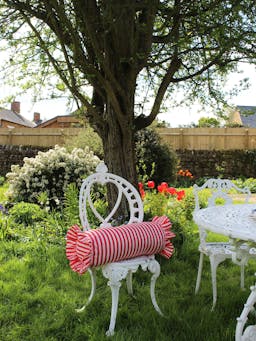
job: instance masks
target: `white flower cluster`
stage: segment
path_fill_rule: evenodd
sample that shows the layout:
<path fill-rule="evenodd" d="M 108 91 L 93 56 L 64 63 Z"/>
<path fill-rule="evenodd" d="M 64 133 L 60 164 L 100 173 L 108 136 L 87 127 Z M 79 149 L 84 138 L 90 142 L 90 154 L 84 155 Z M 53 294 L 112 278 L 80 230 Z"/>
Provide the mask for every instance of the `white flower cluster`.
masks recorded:
<path fill-rule="evenodd" d="M 70 183 L 74 182 L 79 186 L 80 186 L 82 179 L 94 172 L 96 167 L 100 160 L 87 146 L 85 149 L 75 148 L 70 154 L 65 147 L 55 146 L 55 148 L 45 152 L 39 152 L 35 158 L 24 158 L 24 163 L 22 167 L 14 164 L 11 168 L 11 172 L 6 175 L 10 185 L 8 192 L 8 196 L 14 201 L 37 202 L 37 198 L 42 192 L 46 193 L 50 203 L 50 206 L 55 207 L 59 206 L 63 200 L 65 190 Z"/>

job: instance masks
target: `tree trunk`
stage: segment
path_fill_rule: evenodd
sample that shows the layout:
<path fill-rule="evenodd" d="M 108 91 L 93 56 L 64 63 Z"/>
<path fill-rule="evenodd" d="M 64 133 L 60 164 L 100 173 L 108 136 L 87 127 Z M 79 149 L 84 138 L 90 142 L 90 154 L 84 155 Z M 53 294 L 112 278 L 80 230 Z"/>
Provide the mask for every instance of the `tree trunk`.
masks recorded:
<path fill-rule="evenodd" d="M 135 162 L 135 151 L 134 134 L 132 130 L 127 130 L 125 134 L 123 134 L 122 130 L 113 113 L 110 113 L 108 121 L 108 126 L 104 133 L 103 139 L 104 159 L 109 171 L 115 174 L 123 177 L 135 186 L 137 186 L 137 178 Z"/>
<path fill-rule="evenodd" d="M 110 108 L 108 111 L 108 123 L 107 127 L 104 131 L 102 138 L 103 142 L 104 156 L 104 160 L 109 172 L 120 176 L 124 178 L 131 183 L 137 188 L 137 178 L 135 157 L 135 153 L 134 134 L 132 129 L 127 129 L 124 135 L 120 126 L 112 109 Z M 108 189 L 108 201 L 110 204 L 110 208 L 112 208 L 116 201 L 116 189 L 111 185 Z M 127 203 L 123 202 L 117 214 L 122 217 L 127 216 Z"/>

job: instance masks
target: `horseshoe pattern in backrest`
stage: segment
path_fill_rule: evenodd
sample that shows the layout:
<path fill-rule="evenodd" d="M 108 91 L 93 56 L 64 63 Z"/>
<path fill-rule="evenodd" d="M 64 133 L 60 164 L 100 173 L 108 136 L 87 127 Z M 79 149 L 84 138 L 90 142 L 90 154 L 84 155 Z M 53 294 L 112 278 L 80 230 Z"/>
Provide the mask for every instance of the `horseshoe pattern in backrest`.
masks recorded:
<path fill-rule="evenodd" d="M 79 209 L 80 219 L 84 230 L 90 229 L 90 227 L 87 215 L 87 211 L 86 209 L 88 204 L 96 218 L 100 221 L 100 227 L 106 227 L 111 226 L 110 221 L 113 217 L 117 210 L 121 202 L 123 195 L 124 195 L 128 203 L 129 207 L 130 215 L 128 223 L 134 223 L 143 221 L 144 212 L 143 211 L 143 204 L 140 196 L 138 192 L 133 185 L 123 178 L 114 174 L 108 172 L 107 168 L 103 162 L 98 165 L 96 169 L 96 173 L 92 174 L 83 181 L 80 191 L 79 198 Z M 107 217 L 102 217 L 96 209 L 93 203 L 91 196 L 91 190 L 94 184 L 97 183 L 103 185 L 110 183 L 114 184 L 117 188 L 118 192 L 117 199 L 114 207 Z"/>

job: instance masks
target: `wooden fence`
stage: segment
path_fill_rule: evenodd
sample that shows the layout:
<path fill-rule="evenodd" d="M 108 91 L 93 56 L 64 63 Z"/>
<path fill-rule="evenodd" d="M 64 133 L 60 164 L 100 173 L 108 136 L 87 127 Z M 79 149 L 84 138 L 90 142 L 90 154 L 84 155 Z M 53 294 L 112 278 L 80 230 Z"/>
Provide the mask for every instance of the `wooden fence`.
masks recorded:
<path fill-rule="evenodd" d="M 256 149 L 256 128 L 181 128 L 161 128 L 158 131 L 162 139 L 175 150 L 181 149 L 194 150 L 231 150 L 236 149 L 245 150 Z M 62 145 L 68 137 L 77 136 L 84 128 L 16 128 L 10 129 L 4 128 L 0 128 L 0 145 L 25 145 L 50 147 L 57 144 Z"/>
<path fill-rule="evenodd" d="M 84 128 L 62 128 L 64 129 L 58 128 L 15 128 L 11 129 L 5 128 L 0 128 L 0 145 L 20 145 L 27 146 L 25 145 L 34 146 L 38 146 L 49 147 L 57 145 L 62 145 L 68 137 L 76 136 Z"/>
<path fill-rule="evenodd" d="M 158 130 L 162 139 L 168 144 L 175 150 L 181 149 L 194 150 L 245 150 L 256 149 L 256 128 L 181 128 L 163 128 Z"/>

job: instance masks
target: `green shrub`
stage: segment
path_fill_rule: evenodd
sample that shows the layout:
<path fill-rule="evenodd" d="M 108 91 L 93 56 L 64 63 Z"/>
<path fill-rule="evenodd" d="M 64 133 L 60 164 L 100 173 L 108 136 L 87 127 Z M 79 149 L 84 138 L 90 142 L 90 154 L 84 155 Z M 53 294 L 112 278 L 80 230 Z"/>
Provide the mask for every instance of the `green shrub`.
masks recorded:
<path fill-rule="evenodd" d="M 45 210 L 41 209 L 39 205 L 30 203 L 22 202 L 15 204 L 9 211 L 9 216 L 13 221 L 14 223 L 18 224 L 22 224 L 26 226 L 32 225 L 37 222 L 39 221 L 43 221 L 46 216 L 47 212 Z"/>
<path fill-rule="evenodd" d="M 0 205 L 0 240 L 5 240 L 9 239 L 10 233 L 11 235 L 11 230 L 8 217 L 6 213 L 8 213 L 3 205 Z"/>
<path fill-rule="evenodd" d="M 144 199 L 143 204 L 144 208 L 145 220 L 149 220 L 153 218 L 155 216 L 161 216 L 166 214 L 168 205 L 170 205 L 171 202 L 168 197 L 161 193 L 149 192 L 147 192 Z"/>
<path fill-rule="evenodd" d="M 155 190 L 146 190 L 144 198 L 144 204 L 145 220 L 151 220 L 155 216 L 159 216 L 166 215 L 170 220 L 172 224 L 172 231 L 177 235 L 173 240 L 174 248 L 175 246 L 176 253 L 179 253 L 187 237 L 193 233 L 191 226 L 191 221 L 195 203 L 194 198 L 192 191 L 192 188 L 185 190 L 185 195 L 179 201 L 175 195 L 171 195 L 166 192 L 158 192 Z"/>
<path fill-rule="evenodd" d="M 55 148 L 45 152 L 39 152 L 35 158 L 24 158 L 24 163 L 22 167 L 18 165 L 12 165 L 11 172 L 6 175 L 10 185 L 7 194 L 10 200 L 17 202 L 23 201 L 33 203 L 38 203 L 43 192 L 47 196 L 49 208 L 61 208 L 63 205 L 64 193 L 68 185 L 73 182 L 79 187 L 83 178 L 95 171 L 95 167 L 100 161 L 98 157 L 87 147 L 84 150 L 76 148 L 69 152 L 63 147 L 55 146 Z"/>
<path fill-rule="evenodd" d="M 156 131 L 150 128 L 146 128 L 137 132 L 135 136 L 136 148 L 137 167 L 140 180 L 143 175 L 145 180 L 152 180 L 158 183 L 165 181 L 169 183 L 175 183 L 177 168 L 177 164 L 178 162 L 176 153 L 167 145 L 161 142 L 160 137 Z"/>
<path fill-rule="evenodd" d="M 95 155 L 102 159 L 103 157 L 103 148 L 102 141 L 98 134 L 89 126 L 86 126 L 83 131 L 79 132 L 79 134 L 66 140 L 65 146 L 70 153 L 74 148 L 83 148 L 89 147 L 89 149 L 93 151 Z"/>
<path fill-rule="evenodd" d="M 79 191 L 75 183 L 70 183 L 67 187 L 64 194 L 64 200 L 63 217 L 67 225 L 79 224 L 80 223 L 79 214 Z"/>
<path fill-rule="evenodd" d="M 169 215 L 173 217 L 173 221 L 178 219 L 181 224 L 185 224 L 189 221 L 193 220 L 193 216 L 192 216 L 195 206 L 195 200 L 192 188 L 188 188 L 190 189 L 186 189 L 184 198 L 180 201 L 176 201 L 176 205 L 172 207 L 170 207 L 169 212 L 168 210 Z"/>
<path fill-rule="evenodd" d="M 256 179 L 254 178 L 248 178 L 244 180 L 240 178 L 241 179 L 234 180 L 233 182 L 239 187 L 244 188 L 242 187 L 247 187 L 251 192 L 252 193 L 256 193 Z"/>
<path fill-rule="evenodd" d="M 140 178 L 143 176 L 148 180 L 150 178 L 159 184 L 162 180 L 169 182 L 174 183 L 176 177 L 177 165 L 177 156 L 173 150 L 166 144 L 162 143 L 159 136 L 155 130 L 151 128 L 146 128 L 136 133 L 135 138 L 135 144 L 137 164 L 138 173 Z M 84 148 L 88 146 L 98 157 L 103 158 L 103 149 L 102 142 L 99 136 L 91 127 L 88 126 L 75 137 L 70 138 L 64 146 L 70 151 L 77 147 Z"/>
<path fill-rule="evenodd" d="M 0 203 L 4 203 L 6 200 L 6 192 L 8 189 L 8 183 L 6 182 L 1 186 L 0 187 Z"/>
<path fill-rule="evenodd" d="M 175 248 L 177 253 L 180 254 L 183 249 L 183 246 L 188 239 L 195 240 L 198 238 L 197 234 L 198 230 L 193 228 L 192 217 L 195 205 L 195 201 L 193 193 L 192 188 L 190 188 L 185 190 L 185 197 L 181 200 L 176 200 L 173 205 L 169 205 L 167 212 L 169 218 L 172 223 L 172 230 L 176 235 L 173 241 Z"/>
<path fill-rule="evenodd" d="M 195 181 L 195 185 L 196 184 L 201 187 L 209 178 L 210 180 L 210 177 L 199 177 L 201 178 L 197 178 Z"/>

